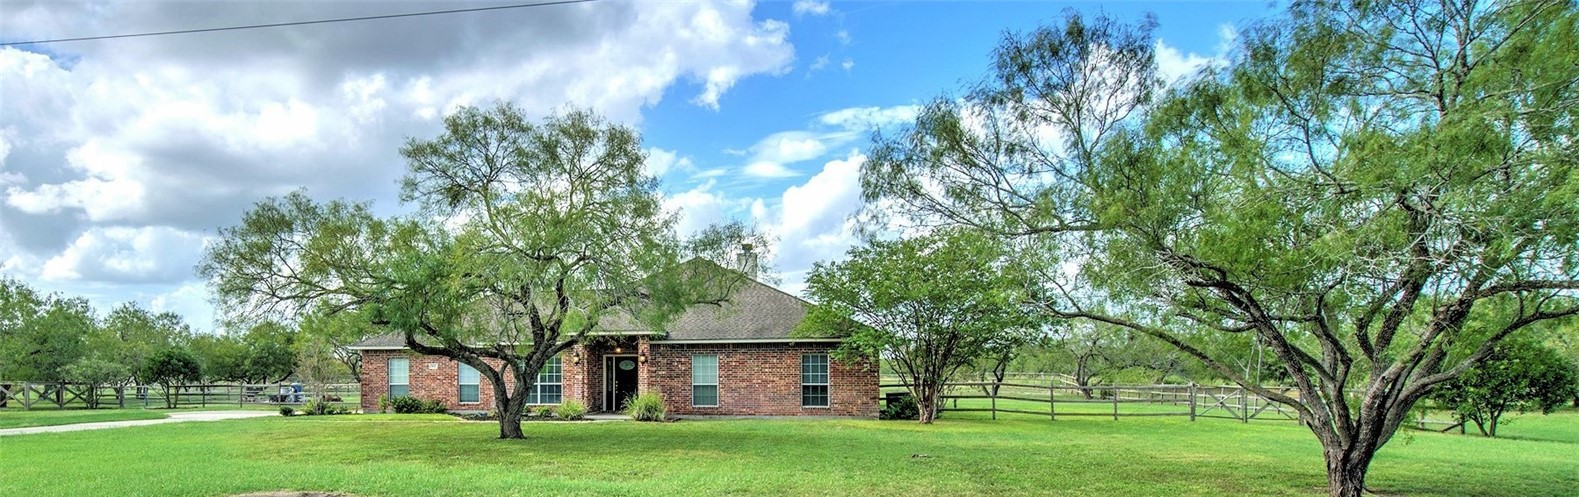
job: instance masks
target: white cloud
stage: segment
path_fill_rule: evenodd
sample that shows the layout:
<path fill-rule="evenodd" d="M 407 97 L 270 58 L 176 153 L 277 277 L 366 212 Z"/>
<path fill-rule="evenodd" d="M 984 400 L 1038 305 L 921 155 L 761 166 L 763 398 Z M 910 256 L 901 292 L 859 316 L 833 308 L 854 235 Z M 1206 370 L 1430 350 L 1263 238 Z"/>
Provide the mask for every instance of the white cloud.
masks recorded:
<path fill-rule="evenodd" d="M 792 6 L 793 12 L 797 15 L 804 15 L 821 16 L 830 13 L 830 7 L 829 2 L 812 0 L 796 0 Z"/>
<path fill-rule="evenodd" d="M 168 283 L 189 279 L 191 275 L 191 264 L 201 256 L 205 241 L 204 236 L 167 227 L 109 227 L 91 229 L 77 237 L 63 252 L 46 261 L 40 274 L 43 279 L 55 281 L 88 281 L 122 283 Z"/>
<path fill-rule="evenodd" d="M 809 67 L 809 72 L 813 73 L 824 69 L 829 65 L 830 59 L 828 55 L 824 54 L 816 58 L 813 63 Z"/>
<path fill-rule="evenodd" d="M 646 174 L 661 178 L 672 171 L 693 172 L 697 169 L 691 157 L 681 156 L 676 152 L 653 147 L 646 149 L 647 158 L 643 165 L 643 169 Z"/>
<path fill-rule="evenodd" d="M 824 113 L 818 117 L 819 122 L 826 125 L 835 126 L 850 130 L 861 131 L 867 131 L 878 128 L 909 124 L 913 122 L 920 111 L 920 105 L 901 105 L 889 107 L 853 107 Z"/>
<path fill-rule="evenodd" d="M 852 70 L 855 65 L 853 59 L 847 58 L 841 63 L 841 67 L 847 72 Z"/>
<path fill-rule="evenodd" d="M 1220 67 L 1227 65 L 1229 53 L 1237 42 L 1238 34 L 1232 25 L 1220 25 L 1218 31 L 1219 41 L 1215 48 L 1217 53 L 1209 56 L 1192 53 L 1186 53 L 1160 39 L 1155 42 L 1155 55 L 1159 75 L 1166 84 L 1173 84 L 1191 79 L 1202 69 L 1214 66 Z"/>
<path fill-rule="evenodd" d="M 761 178 L 785 178 L 798 176 L 801 174 L 790 169 L 779 163 L 769 162 L 753 162 L 743 168 L 743 172 L 754 177 Z"/>
<path fill-rule="evenodd" d="M 191 269 L 201 255 L 201 231 L 234 223 L 255 200 L 306 186 L 313 197 L 371 199 L 381 214 L 397 212 L 396 181 L 404 169 L 397 151 L 406 136 L 433 136 L 440 118 L 458 106 L 506 100 L 537 116 L 568 104 L 595 109 L 617 122 L 639 124 L 642 110 L 675 93 L 709 109 L 727 105 L 728 91 L 746 77 L 785 74 L 796 60 L 787 23 L 753 16 L 754 2 L 727 0 L 715 2 L 602 2 L 496 13 L 114 40 L 49 45 L 50 55 L 0 46 L 0 232 L 0 270 L 73 294 L 104 294 L 107 302 L 164 297 L 160 305 L 196 307 Z M 237 25 L 264 19 L 349 17 L 387 8 L 364 2 L 107 3 L 44 2 L 6 7 L 0 29 L 9 39 L 48 38 L 103 31 L 103 26 L 158 27 L 183 18 L 202 26 Z M 689 158 L 673 151 L 652 149 L 646 166 L 651 173 L 694 172 L 697 177 L 725 174 L 717 168 L 699 172 Z"/>

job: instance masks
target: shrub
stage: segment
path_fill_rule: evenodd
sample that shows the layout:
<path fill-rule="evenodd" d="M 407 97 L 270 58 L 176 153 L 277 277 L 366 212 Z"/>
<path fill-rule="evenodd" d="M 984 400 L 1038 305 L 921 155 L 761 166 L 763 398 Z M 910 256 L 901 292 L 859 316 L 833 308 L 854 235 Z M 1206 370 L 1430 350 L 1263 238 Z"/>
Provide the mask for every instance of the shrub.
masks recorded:
<path fill-rule="evenodd" d="M 380 395 L 378 399 L 379 413 L 388 413 L 391 407 L 390 397 L 386 394 L 384 395 Z"/>
<path fill-rule="evenodd" d="M 566 420 L 579 420 L 583 418 L 587 411 L 585 406 L 578 401 L 570 400 L 566 400 L 555 409 L 555 413 L 558 418 Z"/>
<path fill-rule="evenodd" d="M 389 398 L 390 409 L 395 413 L 400 414 L 435 414 L 447 412 L 447 408 L 442 401 L 434 400 L 427 400 L 404 396 Z"/>
<path fill-rule="evenodd" d="M 905 420 L 914 420 L 919 418 L 919 406 L 914 396 L 906 394 L 890 400 L 880 412 L 879 419 L 890 420 L 900 419 Z"/>
<path fill-rule="evenodd" d="M 624 412 L 633 419 L 639 421 L 664 421 L 666 416 L 666 410 L 662 396 L 654 392 L 647 392 L 628 399 L 624 407 Z"/>
<path fill-rule="evenodd" d="M 545 406 L 540 406 L 535 409 L 536 416 L 544 418 L 550 418 L 555 416 L 555 406 L 547 405 L 543 405 Z"/>
<path fill-rule="evenodd" d="M 318 399 L 313 399 L 303 405 L 302 414 L 307 415 L 329 415 L 350 414 L 348 409 L 333 405 L 332 403 Z"/>
<path fill-rule="evenodd" d="M 279 414 L 283 416 L 292 416 L 294 413 L 294 409 L 289 406 L 281 406 L 279 410 Z"/>

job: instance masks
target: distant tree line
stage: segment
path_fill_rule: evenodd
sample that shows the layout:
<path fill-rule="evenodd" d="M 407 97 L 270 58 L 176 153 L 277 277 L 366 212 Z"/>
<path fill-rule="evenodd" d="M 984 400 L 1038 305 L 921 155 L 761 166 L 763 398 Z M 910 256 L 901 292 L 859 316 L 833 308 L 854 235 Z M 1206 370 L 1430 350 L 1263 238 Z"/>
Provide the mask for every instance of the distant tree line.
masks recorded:
<path fill-rule="evenodd" d="M 333 375 L 344 379 L 359 374 L 359 358 L 346 347 L 365 336 L 364 330 L 312 312 L 297 325 L 266 321 L 244 325 L 234 324 L 217 333 L 197 333 L 178 313 L 150 311 L 133 302 L 123 303 L 101 316 L 85 298 L 42 293 L 14 279 L 0 279 L 0 382 L 70 382 L 105 387 L 139 384 L 175 385 L 198 382 L 272 383 L 293 379 L 300 363 L 333 364 Z M 327 362 L 313 356 L 325 355 Z"/>

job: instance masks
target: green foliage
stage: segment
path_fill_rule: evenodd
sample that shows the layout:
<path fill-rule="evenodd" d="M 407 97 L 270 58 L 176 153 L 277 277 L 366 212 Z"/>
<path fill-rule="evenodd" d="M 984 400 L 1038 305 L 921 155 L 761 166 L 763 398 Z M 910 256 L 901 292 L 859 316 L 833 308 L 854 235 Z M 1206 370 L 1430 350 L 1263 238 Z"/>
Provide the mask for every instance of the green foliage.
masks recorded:
<path fill-rule="evenodd" d="M 657 180 L 644 172 L 639 134 L 585 111 L 569 110 L 533 123 L 516 107 L 503 103 L 487 109 L 464 107 L 445 118 L 443 133 L 429 139 L 409 139 L 400 151 L 409 169 L 401 184 L 402 200 L 416 204 L 422 211 L 408 218 L 378 218 L 365 203 L 313 201 L 303 191 L 261 201 L 245 214 L 239 225 L 220 230 L 220 240 L 209 246 L 199 272 L 211 281 L 227 313 L 292 316 L 307 311 L 333 317 L 344 312 L 383 330 L 400 330 L 414 352 L 444 356 L 475 366 L 486 378 L 529 386 L 544 362 L 610 321 L 662 331 L 664 324 L 692 304 L 722 302 L 747 274 L 704 263 L 680 264 L 687 256 L 707 256 L 732 261 L 745 242 L 764 247 L 763 237 L 742 226 L 712 228 L 688 240 L 674 232 L 675 215 L 665 212 Z M 520 438 L 521 404 L 499 397 L 501 438 Z M 480 360 L 485 356 L 513 366 L 505 369 Z"/>
<path fill-rule="evenodd" d="M 141 370 L 140 376 L 146 381 L 160 385 L 165 393 L 166 407 L 171 408 L 176 407 L 177 398 L 174 394 L 176 386 L 196 382 L 202 378 L 201 366 L 196 357 L 186 350 L 177 348 L 168 348 L 157 352 L 148 358 Z"/>
<path fill-rule="evenodd" d="M 333 415 L 350 414 L 351 410 L 321 399 L 310 399 L 302 407 L 301 413 L 304 415 Z M 442 410 L 433 413 L 442 413 Z"/>
<path fill-rule="evenodd" d="M 170 312 L 154 313 L 131 301 L 113 309 L 104 319 L 102 333 L 95 335 L 90 347 L 97 353 L 102 354 L 132 369 L 138 383 L 143 384 L 159 383 L 154 379 L 147 377 L 141 372 L 151 357 L 160 351 L 174 347 L 187 347 L 194 336 L 189 327 L 179 315 Z"/>
<path fill-rule="evenodd" d="M 564 420 L 579 420 L 583 418 L 587 412 L 586 406 L 578 401 L 566 399 L 554 409 L 555 416 Z"/>
<path fill-rule="evenodd" d="M 1299 393 L 1258 392 L 1294 407 L 1327 450 L 1333 495 L 1357 496 L 1370 461 L 1419 398 L 1488 357 L 1498 342 L 1542 321 L 1579 315 L 1579 158 L 1572 141 L 1579 122 L 1579 85 L 1574 85 L 1579 9 L 1571 2 L 1398 2 L 1295 2 L 1282 15 L 1245 27 L 1233 60 L 1166 87 L 1155 82 L 1149 19 L 1131 28 L 1071 16 L 1060 26 L 1006 39 L 990 74 L 969 94 L 928 104 L 908 131 L 878 138 L 861 177 L 872 220 L 902 218 L 909 225 L 974 227 L 1000 235 L 1037 274 L 1034 301 L 1051 315 L 1121 326 L 1168 343 L 1239 385 L 1261 388 L 1242 346 L 1217 339 L 1226 334 L 1263 349 Z"/>
<path fill-rule="evenodd" d="M 131 369 L 119 363 L 97 358 L 85 358 L 77 361 L 69 365 L 64 369 L 63 374 L 67 381 L 88 384 L 95 393 L 84 398 L 88 408 L 98 408 L 98 396 L 95 391 L 102 386 L 114 386 L 124 384 L 132 377 Z"/>
<path fill-rule="evenodd" d="M 542 418 L 550 418 L 554 416 L 555 406 L 546 405 L 535 407 L 535 416 Z"/>
<path fill-rule="evenodd" d="M 862 356 L 893 361 L 924 409 L 934 405 L 938 388 L 956 372 L 999 344 L 1019 344 L 1037 333 L 1039 326 L 1021 306 L 1024 277 L 1006 257 L 999 243 L 970 230 L 948 229 L 926 236 L 892 242 L 876 241 L 851 249 L 845 262 L 817 262 L 807 280 L 807 295 L 817 303 L 795 332 L 801 336 L 835 335 L 845 338 L 837 352 L 844 358 Z M 921 422 L 930 422 L 930 416 L 922 416 Z"/>
<path fill-rule="evenodd" d="M 886 420 L 913 420 L 918 419 L 920 411 L 914 395 L 904 395 L 898 397 L 894 400 L 887 402 L 879 412 L 879 419 Z"/>
<path fill-rule="evenodd" d="M 7 278 L 0 278 L 0 378 L 15 381 L 57 382 L 65 380 L 67 366 L 81 359 L 88 350 L 84 339 L 97 330 L 90 306 L 85 299 L 39 294 L 21 282 Z"/>
<path fill-rule="evenodd" d="M 285 416 L 287 417 L 295 415 L 295 409 L 290 406 L 281 406 L 278 411 L 281 416 Z"/>
<path fill-rule="evenodd" d="M 1555 351 L 1532 341 L 1515 340 L 1499 344 L 1486 361 L 1470 369 L 1459 377 L 1436 387 L 1432 396 L 1440 403 L 1453 411 L 1460 421 L 1474 423 L 1483 435 L 1496 436 L 1500 421 L 1506 412 L 1525 412 L 1533 410 L 1546 414 L 1579 395 L 1579 368 Z"/>
<path fill-rule="evenodd" d="M 388 399 L 389 410 L 397 414 L 439 414 L 447 412 L 447 408 L 443 402 L 438 400 L 429 400 L 406 396 L 398 396 L 389 398 Z"/>
<path fill-rule="evenodd" d="M 623 409 L 625 414 L 638 421 L 666 421 L 666 408 L 664 400 L 660 394 L 653 392 L 643 392 L 628 399 Z"/>
<path fill-rule="evenodd" d="M 392 403 L 389 396 L 387 394 L 383 394 L 378 397 L 378 413 L 388 413 L 392 407 Z"/>

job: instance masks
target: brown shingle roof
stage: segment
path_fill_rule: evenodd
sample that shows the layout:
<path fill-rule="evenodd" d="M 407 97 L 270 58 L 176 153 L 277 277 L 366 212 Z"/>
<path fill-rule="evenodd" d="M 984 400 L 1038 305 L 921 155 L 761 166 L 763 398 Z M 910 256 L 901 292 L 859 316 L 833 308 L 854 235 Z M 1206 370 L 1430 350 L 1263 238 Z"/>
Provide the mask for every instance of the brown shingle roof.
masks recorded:
<path fill-rule="evenodd" d="M 748 280 L 731 296 L 730 301 L 720 305 L 694 305 L 666 325 L 666 340 L 678 341 L 697 340 L 722 341 L 745 341 L 789 339 L 793 330 L 805 317 L 810 303 L 759 281 Z M 603 320 L 598 333 L 637 334 L 652 333 L 652 330 L 636 324 L 625 315 L 612 315 Z M 404 339 L 398 332 L 370 337 L 350 347 L 356 349 L 404 348 Z"/>

